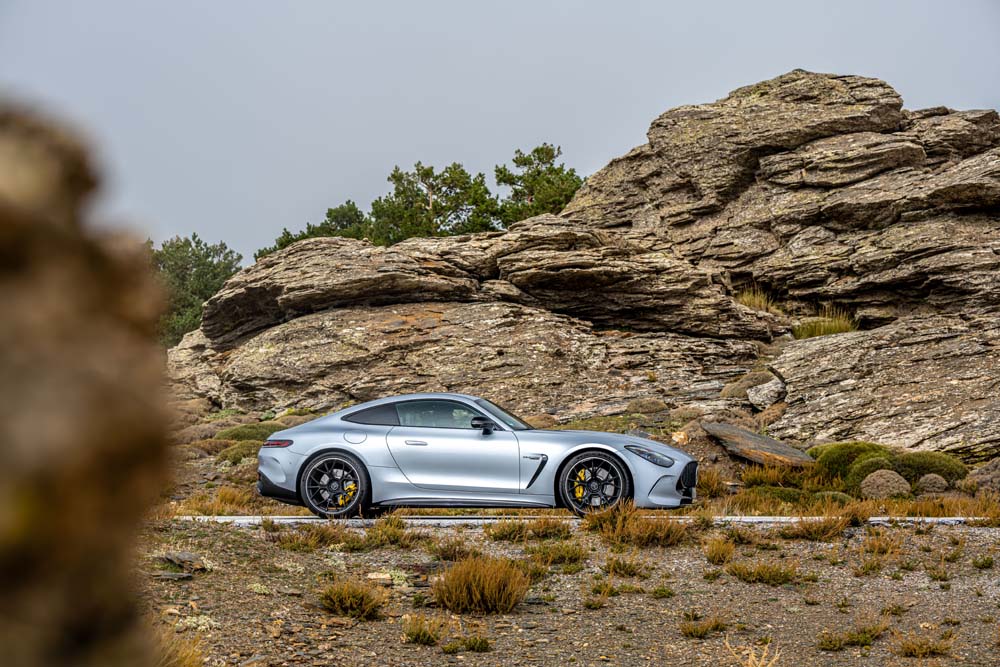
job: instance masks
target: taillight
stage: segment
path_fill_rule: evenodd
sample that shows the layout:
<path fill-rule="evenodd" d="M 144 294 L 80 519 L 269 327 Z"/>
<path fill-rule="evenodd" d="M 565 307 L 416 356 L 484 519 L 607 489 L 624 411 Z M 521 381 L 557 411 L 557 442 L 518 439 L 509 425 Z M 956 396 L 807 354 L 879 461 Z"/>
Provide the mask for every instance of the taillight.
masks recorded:
<path fill-rule="evenodd" d="M 290 440 L 267 440 L 261 447 L 270 447 L 283 448 L 291 446 L 294 442 Z"/>

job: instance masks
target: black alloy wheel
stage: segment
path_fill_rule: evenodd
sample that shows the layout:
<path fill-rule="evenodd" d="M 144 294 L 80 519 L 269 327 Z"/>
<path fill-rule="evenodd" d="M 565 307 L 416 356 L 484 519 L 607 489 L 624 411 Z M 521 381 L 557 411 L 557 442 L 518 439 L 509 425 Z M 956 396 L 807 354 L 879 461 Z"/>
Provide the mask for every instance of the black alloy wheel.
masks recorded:
<path fill-rule="evenodd" d="M 613 455 L 601 452 L 585 452 L 572 458 L 562 469 L 559 482 L 561 498 L 565 506 L 578 515 L 610 508 L 631 496 L 630 481 L 622 463 Z"/>
<path fill-rule="evenodd" d="M 322 517 L 337 518 L 359 514 L 369 494 L 369 478 L 363 465 L 352 456 L 340 453 L 333 453 L 320 456 L 309 464 L 302 473 L 300 488 L 303 501 L 312 512 Z"/>

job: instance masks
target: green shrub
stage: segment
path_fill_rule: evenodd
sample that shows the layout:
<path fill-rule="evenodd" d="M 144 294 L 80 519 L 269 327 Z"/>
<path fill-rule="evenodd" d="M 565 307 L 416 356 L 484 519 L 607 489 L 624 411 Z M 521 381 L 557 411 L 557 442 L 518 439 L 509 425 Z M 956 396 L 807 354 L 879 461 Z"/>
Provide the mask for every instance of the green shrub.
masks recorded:
<path fill-rule="evenodd" d="M 894 466 L 892 461 L 888 458 L 877 453 L 871 455 L 862 455 L 852 463 L 844 479 L 844 486 L 849 492 L 854 493 L 860 489 L 861 482 L 870 474 L 875 471 L 885 469 L 892 470 Z"/>
<path fill-rule="evenodd" d="M 934 473 L 938 474 L 951 484 L 967 475 L 968 471 L 965 465 L 955 457 L 941 452 L 923 451 L 901 453 L 895 458 L 894 467 L 897 472 L 912 484 L 925 474 Z"/>
<path fill-rule="evenodd" d="M 813 498 L 817 501 L 835 503 L 841 505 L 845 505 L 854 501 L 854 498 L 846 493 L 835 491 L 822 491 L 814 493 Z"/>
<path fill-rule="evenodd" d="M 219 452 L 215 459 L 220 462 L 225 461 L 235 465 L 245 458 L 255 458 L 262 444 L 261 442 L 257 441 L 244 440 Z"/>
<path fill-rule="evenodd" d="M 797 504 L 801 503 L 809 499 L 810 494 L 799 489 L 774 486 L 757 486 L 749 488 L 744 492 L 762 497 L 773 498 L 786 503 Z"/>
<path fill-rule="evenodd" d="M 829 449 L 839 443 L 826 443 L 824 444 L 814 445 L 806 450 L 806 453 L 814 459 L 818 459 L 821 454 Z"/>
<path fill-rule="evenodd" d="M 816 467 L 819 472 L 830 479 L 839 477 L 843 480 L 847 475 L 850 467 L 861 455 L 876 453 L 889 458 L 892 453 L 889 448 L 879 444 L 859 441 L 851 441 L 826 445 L 816 459 Z"/>
<path fill-rule="evenodd" d="M 270 421 L 240 425 L 225 429 L 216 434 L 215 439 L 246 440 L 252 440 L 261 441 L 265 440 L 274 433 L 288 428 L 287 426 L 278 422 Z"/>

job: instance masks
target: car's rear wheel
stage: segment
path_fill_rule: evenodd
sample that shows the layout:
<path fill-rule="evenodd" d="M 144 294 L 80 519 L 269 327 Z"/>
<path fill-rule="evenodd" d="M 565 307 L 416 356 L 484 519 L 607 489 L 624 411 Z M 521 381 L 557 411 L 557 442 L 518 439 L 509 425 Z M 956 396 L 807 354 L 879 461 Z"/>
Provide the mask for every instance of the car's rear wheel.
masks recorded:
<path fill-rule="evenodd" d="M 589 451 L 578 454 L 570 459 L 561 469 L 558 482 L 561 500 L 565 506 L 578 515 L 610 508 L 631 497 L 632 492 L 630 480 L 623 463 L 614 455 L 596 451 Z"/>
<path fill-rule="evenodd" d="M 354 457 L 345 453 L 334 452 L 321 455 L 312 461 L 303 469 L 300 479 L 300 490 L 303 502 L 313 513 L 325 518 L 340 518 L 359 515 L 367 505 L 370 494 L 370 479 L 364 465 Z"/>

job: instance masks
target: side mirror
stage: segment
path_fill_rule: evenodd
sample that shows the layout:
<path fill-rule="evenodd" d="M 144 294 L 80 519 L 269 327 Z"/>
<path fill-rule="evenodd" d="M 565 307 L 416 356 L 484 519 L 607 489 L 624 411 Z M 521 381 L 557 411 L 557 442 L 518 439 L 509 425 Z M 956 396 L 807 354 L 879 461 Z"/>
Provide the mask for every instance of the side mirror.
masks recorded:
<path fill-rule="evenodd" d="M 477 416 L 472 418 L 471 423 L 471 427 L 475 429 L 481 429 L 484 435 L 490 435 L 496 428 L 496 424 L 492 421 L 484 417 Z"/>

